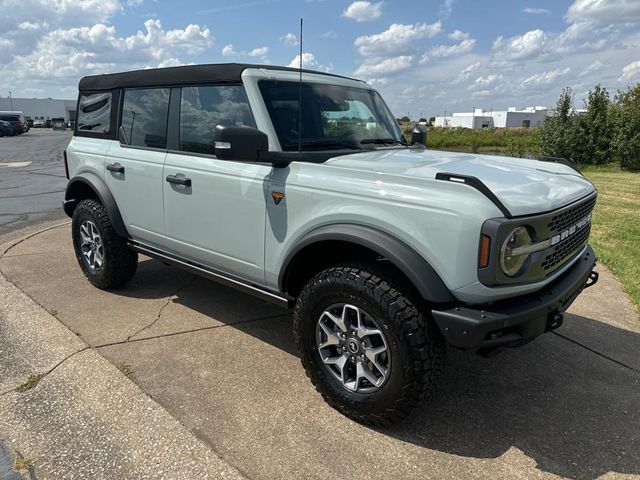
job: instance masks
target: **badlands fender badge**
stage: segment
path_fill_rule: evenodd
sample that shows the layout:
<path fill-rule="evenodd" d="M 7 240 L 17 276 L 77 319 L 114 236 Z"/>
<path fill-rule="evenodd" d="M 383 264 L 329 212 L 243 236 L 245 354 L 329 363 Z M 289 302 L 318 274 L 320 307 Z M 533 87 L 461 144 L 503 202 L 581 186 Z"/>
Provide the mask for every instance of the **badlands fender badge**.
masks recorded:
<path fill-rule="evenodd" d="M 284 193 L 276 191 L 273 191 L 272 194 L 271 193 L 273 199 L 276 206 L 279 205 L 284 197 Z"/>

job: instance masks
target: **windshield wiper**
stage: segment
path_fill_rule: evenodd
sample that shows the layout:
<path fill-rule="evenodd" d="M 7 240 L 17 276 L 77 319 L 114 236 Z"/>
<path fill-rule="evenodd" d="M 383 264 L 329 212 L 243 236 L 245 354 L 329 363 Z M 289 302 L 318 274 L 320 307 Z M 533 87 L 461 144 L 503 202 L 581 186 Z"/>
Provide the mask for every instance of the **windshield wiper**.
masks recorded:
<path fill-rule="evenodd" d="M 330 146 L 338 147 L 342 147 L 352 149 L 359 149 L 355 144 L 336 140 L 311 140 L 301 142 L 299 147 L 332 147 Z M 283 148 L 286 149 L 297 148 L 299 145 L 298 143 L 286 143 Z"/>
<path fill-rule="evenodd" d="M 395 138 L 368 138 L 360 141 L 361 144 L 393 144 L 391 145 L 399 144 L 405 146 L 409 146 L 406 142 L 394 139 Z"/>

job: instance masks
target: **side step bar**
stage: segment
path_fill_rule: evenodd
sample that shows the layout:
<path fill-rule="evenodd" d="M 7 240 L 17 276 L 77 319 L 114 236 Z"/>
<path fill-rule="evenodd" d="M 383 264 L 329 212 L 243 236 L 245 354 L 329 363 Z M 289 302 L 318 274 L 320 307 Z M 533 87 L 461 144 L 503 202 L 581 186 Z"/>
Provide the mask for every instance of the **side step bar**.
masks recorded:
<path fill-rule="evenodd" d="M 206 267 L 159 250 L 129 240 L 128 245 L 132 250 L 142 254 L 159 260 L 198 275 L 257 297 L 261 299 L 285 308 L 290 308 L 292 301 L 288 299 L 255 286 L 230 277 L 220 272 L 215 271 Z"/>

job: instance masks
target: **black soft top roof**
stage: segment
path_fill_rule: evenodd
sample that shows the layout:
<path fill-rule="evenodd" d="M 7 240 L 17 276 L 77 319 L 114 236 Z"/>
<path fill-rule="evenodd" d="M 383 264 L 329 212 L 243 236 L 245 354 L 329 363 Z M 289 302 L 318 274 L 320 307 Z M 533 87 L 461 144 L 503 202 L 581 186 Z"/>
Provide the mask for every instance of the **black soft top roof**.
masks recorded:
<path fill-rule="evenodd" d="M 126 87 L 159 86 L 211 83 L 240 83 L 242 71 L 248 68 L 259 68 L 271 70 L 281 70 L 298 72 L 300 69 L 279 66 L 230 63 L 216 64 L 192 65 L 131 71 L 127 72 L 88 76 L 81 79 L 79 85 L 79 91 L 96 90 L 105 90 Z M 343 78 L 352 78 L 310 70 L 303 69 L 303 72 L 320 74 Z"/>

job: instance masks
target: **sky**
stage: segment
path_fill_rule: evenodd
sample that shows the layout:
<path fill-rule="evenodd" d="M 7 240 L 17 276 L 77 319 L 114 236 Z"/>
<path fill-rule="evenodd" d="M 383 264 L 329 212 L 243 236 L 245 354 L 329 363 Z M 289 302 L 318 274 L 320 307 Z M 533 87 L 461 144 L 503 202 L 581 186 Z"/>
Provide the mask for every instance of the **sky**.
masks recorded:
<path fill-rule="evenodd" d="M 299 62 L 299 18 L 304 17 L 303 67 L 364 79 L 380 91 L 396 116 L 426 117 L 481 108 L 494 110 L 537 105 L 553 107 L 563 87 L 572 86 L 578 108 L 589 90 L 600 83 L 612 93 L 640 81 L 640 0 L 425 0 L 381 1 L 309 0 L 173 0 L 0 0 L 0 96 L 55 98 L 76 98 L 78 80 L 85 75 L 185 64 L 235 62 L 298 66 Z"/>

